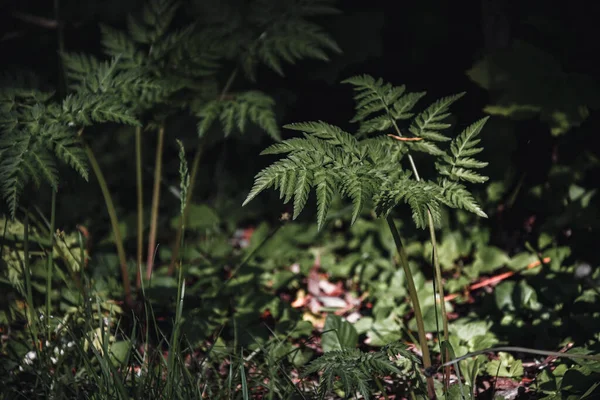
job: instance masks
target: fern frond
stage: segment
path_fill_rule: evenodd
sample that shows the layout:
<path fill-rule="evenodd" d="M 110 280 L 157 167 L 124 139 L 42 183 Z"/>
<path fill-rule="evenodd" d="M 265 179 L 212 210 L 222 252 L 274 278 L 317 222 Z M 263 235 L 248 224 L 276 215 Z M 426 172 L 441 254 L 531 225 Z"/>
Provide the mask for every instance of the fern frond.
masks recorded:
<path fill-rule="evenodd" d="M 435 157 L 441 157 L 446 155 L 446 152 L 439 148 L 436 144 L 426 140 L 421 141 L 405 142 L 406 146 L 411 150 L 425 153 L 431 155 Z"/>
<path fill-rule="evenodd" d="M 388 186 L 383 188 L 377 195 L 375 201 L 376 206 L 375 211 L 377 215 L 383 216 L 388 215 L 394 207 L 403 202 L 410 206 L 413 220 L 417 228 L 426 229 L 428 226 L 428 212 L 430 212 L 433 218 L 435 227 L 438 227 L 441 223 L 441 208 L 439 202 L 440 195 L 442 190 L 440 186 L 433 182 L 421 181 L 412 180 L 408 175 L 404 175 L 398 180 L 394 182 L 390 182 Z"/>
<path fill-rule="evenodd" d="M 444 163 L 438 163 L 436 166 L 439 172 L 454 181 L 466 181 L 474 183 L 482 183 L 488 180 L 488 177 L 482 175 L 472 170 L 484 168 L 489 163 L 478 161 L 470 156 L 480 153 L 483 149 L 475 146 L 481 141 L 477 138 L 489 117 L 485 117 L 477 121 L 463 130 L 464 131 L 452 141 L 450 148 L 453 157 L 447 156 L 443 157 Z"/>
<path fill-rule="evenodd" d="M 336 126 L 328 124 L 322 121 L 315 122 L 295 123 L 285 125 L 284 128 L 292 130 L 301 131 L 321 139 L 332 145 L 339 145 L 347 152 L 358 153 L 358 141 L 353 136 Z"/>
<path fill-rule="evenodd" d="M 283 63 L 293 64 L 302 59 L 310 58 L 326 61 L 330 59 L 328 53 L 341 53 L 339 46 L 320 26 L 309 21 L 305 18 L 321 15 L 330 15 L 336 11 L 332 1 L 316 0 L 301 1 L 293 0 L 258 0 L 243 19 L 250 22 L 249 26 L 244 26 L 236 40 L 241 43 L 244 50 L 240 58 L 240 63 L 244 72 L 249 79 L 255 80 L 257 64 L 262 63 L 280 75 L 284 76 Z"/>
<path fill-rule="evenodd" d="M 312 172 L 306 169 L 299 169 L 296 186 L 294 193 L 294 206 L 293 219 L 296 219 L 304 207 L 308 199 L 311 187 L 311 183 L 313 180 Z"/>
<path fill-rule="evenodd" d="M 27 154 L 33 138 L 20 132 L 18 134 L 6 135 L 0 140 L 0 189 L 9 209 L 12 218 L 15 217 L 17 207 L 20 195 L 32 175 L 26 173 L 28 170 L 26 163 Z"/>
<path fill-rule="evenodd" d="M 342 184 L 341 193 L 351 199 L 353 208 L 351 224 L 354 224 L 361 212 L 366 202 L 371 199 L 374 191 L 372 184 L 373 180 L 370 176 L 363 176 L 359 167 L 352 167 L 343 171 L 342 172 Z"/>
<path fill-rule="evenodd" d="M 131 113 L 131 109 L 122 104 L 119 104 L 115 99 L 105 95 L 78 94 L 68 95 L 64 100 L 62 104 L 61 114 L 62 120 L 77 126 L 88 126 L 96 123 L 115 122 L 135 126 L 140 124 L 135 117 Z"/>
<path fill-rule="evenodd" d="M 101 42 L 104 48 L 104 53 L 113 58 L 121 57 L 122 63 L 122 67 L 126 69 L 135 68 L 140 68 L 144 62 L 144 55 L 138 48 L 133 40 L 124 32 L 111 27 L 107 25 L 102 24 L 100 25 L 102 38 Z"/>
<path fill-rule="evenodd" d="M 325 61 L 329 61 L 328 51 L 337 53 L 341 53 L 341 50 L 337 44 L 320 26 L 301 19 L 294 19 L 285 21 L 276 21 L 262 33 L 258 40 L 254 49 L 257 58 L 274 71 L 280 75 L 284 76 L 282 65 L 284 61 L 290 64 L 294 64 L 301 59 L 310 58 Z"/>
<path fill-rule="evenodd" d="M 271 187 L 276 189 L 278 188 L 283 176 L 288 173 L 289 170 L 294 170 L 297 166 L 296 161 L 292 158 L 286 158 L 276 162 L 259 172 L 256 176 L 254 185 L 243 204 L 244 206 L 261 192 Z"/>
<path fill-rule="evenodd" d="M 66 71 L 67 76 L 70 82 L 69 88 L 77 90 L 76 89 L 82 84 L 92 71 L 97 71 L 100 67 L 101 61 L 95 57 L 87 54 L 71 53 L 62 52 L 61 55 L 62 63 Z"/>
<path fill-rule="evenodd" d="M 442 122 L 451 114 L 447 112 L 449 106 L 462 97 L 466 93 L 465 92 L 443 98 L 436 101 L 423 111 L 417 115 L 410 127 L 409 131 L 416 136 L 433 141 L 449 141 L 450 139 L 439 132 L 450 127 L 450 124 Z"/>
<path fill-rule="evenodd" d="M 410 118 L 413 114 L 410 112 L 415 105 L 425 94 L 425 92 L 409 93 L 405 93 L 405 85 L 394 86 L 389 83 L 385 83 L 382 79 L 376 79 L 369 75 L 359 75 L 347 79 L 341 82 L 353 85 L 356 93 L 354 97 L 356 103 L 355 107 L 356 111 L 356 115 L 350 122 L 361 122 L 358 134 L 366 134 L 376 132 L 386 131 L 393 127 L 396 121 Z M 372 115 L 383 112 L 383 115 Z"/>
<path fill-rule="evenodd" d="M 129 16 L 127 22 L 128 30 L 133 40 L 142 44 L 149 44 L 153 43 L 160 37 L 164 35 L 168 27 L 171 23 L 179 6 L 178 2 L 171 0 L 149 0 L 143 9 L 140 17 Z"/>
<path fill-rule="evenodd" d="M 57 158 L 72 168 L 86 181 L 89 179 L 89 173 L 87 165 L 87 157 L 81 146 L 81 142 L 74 132 L 69 129 L 65 129 L 55 125 L 47 125 L 42 134 L 44 137 L 44 142 L 48 149 L 54 153 Z"/>
<path fill-rule="evenodd" d="M 257 125 L 267 132 L 274 140 L 280 140 L 280 135 L 274 111 L 273 112 L 274 101 L 270 96 L 258 91 L 248 91 L 233 96 L 232 98 L 223 100 L 213 100 L 209 102 L 196 114 L 200 119 L 198 126 L 198 133 L 201 137 L 205 135 L 216 119 L 220 120 L 226 136 L 232 133 L 235 125 L 243 134 L 247 120 Z"/>
<path fill-rule="evenodd" d="M 487 215 L 476 202 L 472 195 L 462 184 L 444 179 L 441 183 L 442 190 L 440 200 L 442 202 L 449 207 L 461 209 L 471 212 L 483 218 L 487 218 Z"/>
<path fill-rule="evenodd" d="M 338 127 L 321 121 L 289 124 L 285 128 L 301 132 L 303 137 L 296 137 L 269 146 L 260 154 L 283 154 L 287 156 L 256 174 L 254 186 L 245 201 L 244 206 L 266 188 L 272 187 L 279 191 L 279 196 L 285 203 L 294 200 L 294 219 L 298 216 L 306 204 L 311 188 L 315 188 L 317 200 L 317 225 L 321 230 L 335 194 L 350 199 L 352 206 L 351 224 L 354 223 L 367 203 L 373 202 L 377 216 L 386 216 L 401 202 L 410 207 L 415 225 L 423 230 L 429 226 L 429 215 L 433 220 L 434 228 L 441 225 L 441 205 L 467 210 L 485 218 L 484 213 L 471 194 L 458 180 L 480 182 L 487 179 L 472 170 L 488 165 L 471 157 L 481 150 L 474 146 L 479 142 L 476 138 L 486 119 L 476 122 L 450 143 L 451 156 L 435 143 L 449 140 L 437 132 L 450 126 L 443 121 L 449 116 L 448 107 L 463 95 L 459 94 L 438 100 L 415 117 L 411 125 L 414 135 L 426 137 L 427 140 L 393 141 L 386 134 L 360 140 Z M 404 86 L 396 87 L 367 75 L 359 75 L 343 81 L 355 85 L 357 108 L 357 114 L 354 120 L 362 123 L 359 132 L 372 132 L 386 129 L 392 125 L 396 128 L 396 120 L 409 117 L 412 108 L 425 93 L 406 93 Z M 436 166 L 440 174 L 449 176 L 436 181 L 417 180 L 408 172 L 398 168 L 399 163 L 410 150 L 428 153 L 438 160 Z M 221 111 L 215 103 L 215 110 L 206 117 L 216 119 Z"/>
<path fill-rule="evenodd" d="M 317 171 L 316 171 L 314 175 L 317 200 L 317 226 L 319 231 L 324 224 L 325 220 L 336 190 L 336 184 L 337 182 L 336 175 L 327 169 L 322 169 Z"/>
<path fill-rule="evenodd" d="M 454 157 L 459 160 L 465 157 L 474 155 L 482 151 L 484 149 L 474 147 L 479 143 L 479 139 L 474 139 L 478 136 L 489 117 L 484 117 L 468 127 L 455 139 L 451 146 L 451 151 Z"/>
<path fill-rule="evenodd" d="M 304 373 L 305 376 L 311 374 L 321 371 L 318 394 L 320 399 L 324 399 L 334 388 L 334 383 L 339 380 L 344 393 L 347 398 L 354 396 L 358 391 L 365 399 L 369 399 L 371 394 L 369 384 L 373 376 L 382 376 L 396 374 L 401 374 L 400 369 L 396 367 L 386 354 L 379 352 L 364 353 L 357 349 L 344 349 L 327 352 L 309 364 Z"/>

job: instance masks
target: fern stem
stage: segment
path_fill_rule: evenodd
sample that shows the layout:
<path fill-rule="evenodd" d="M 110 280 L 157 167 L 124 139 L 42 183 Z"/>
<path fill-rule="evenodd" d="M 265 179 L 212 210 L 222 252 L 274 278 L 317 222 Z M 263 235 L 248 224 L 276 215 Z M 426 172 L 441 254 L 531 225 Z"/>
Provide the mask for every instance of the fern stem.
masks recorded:
<path fill-rule="evenodd" d="M 52 288 L 53 266 L 54 242 L 55 219 L 56 209 L 56 202 L 57 192 L 54 188 L 52 191 L 50 225 L 49 237 L 50 247 L 47 257 L 46 282 L 46 294 L 45 311 L 47 338 L 51 337 L 50 315 L 51 313 L 51 294 Z"/>
<path fill-rule="evenodd" d="M 183 236 L 183 229 L 187 222 L 189 212 L 188 212 L 190 203 L 193 196 L 194 188 L 204 146 L 204 142 L 200 139 L 198 142 L 195 153 L 190 174 L 190 183 L 187 194 L 185 211 L 181 218 L 183 219 L 183 223 L 179 227 L 176 235 L 175 242 L 168 271 L 168 276 L 172 275 L 176 266 L 179 255 L 180 247 L 180 243 Z M 238 73 L 239 68 L 236 67 L 230 75 L 219 96 L 219 100 L 223 100 L 225 96 L 230 89 Z"/>
<path fill-rule="evenodd" d="M 428 209 L 428 221 L 432 246 L 433 257 L 436 283 L 439 299 L 441 304 L 440 308 L 442 313 L 442 320 L 444 336 L 444 341 L 449 342 L 449 334 L 447 312 L 445 306 L 445 299 L 442 281 L 441 267 L 440 266 L 438 253 L 437 242 L 433 218 L 430 211 Z M 445 386 L 448 389 L 450 374 L 450 368 L 449 366 L 445 368 L 444 378 Z M 444 362 L 449 360 L 450 356 L 449 351 L 446 349 L 444 356 Z"/>
<path fill-rule="evenodd" d="M 104 176 L 92 150 L 87 144 L 83 144 L 92 168 L 102 192 L 110 219 L 121 270 L 122 279 L 126 302 L 129 306 L 133 304 L 131 293 L 131 288 L 127 266 L 126 255 L 119 227 L 119 223 L 113 201 Z"/>
<path fill-rule="evenodd" d="M 160 186 L 162 170 L 162 160 L 164 141 L 165 128 L 164 123 L 159 127 L 158 134 L 158 140 L 155 161 L 155 169 L 153 195 L 151 214 L 151 219 L 150 230 L 148 240 L 148 249 L 146 269 L 146 279 L 150 280 L 152 274 L 156 241 L 158 218 L 158 211 L 160 199 Z"/>
<path fill-rule="evenodd" d="M 445 306 L 444 293 L 441 270 L 439 260 L 434 222 L 431 212 L 428 207 L 427 213 L 429 229 L 433 255 L 434 272 L 440 305 L 440 308 L 442 313 L 444 341 L 448 342 L 449 338 L 448 322 L 447 317 L 447 311 Z M 419 181 L 421 180 L 414 160 L 411 154 L 409 152 L 408 158 L 416 180 Z M 395 120 L 391 120 L 398 136 L 402 137 L 402 134 Z M 447 387 L 449 383 L 449 367 L 444 370 L 446 372 L 444 381 L 445 381 Z M 448 361 L 449 355 L 447 350 L 444 358 Z"/>
<path fill-rule="evenodd" d="M 144 226 L 143 217 L 143 191 L 142 168 L 142 140 L 141 136 L 142 130 L 142 126 L 137 126 L 135 132 L 136 163 L 136 178 L 137 200 L 137 246 L 136 269 L 136 286 L 138 290 L 140 289 L 142 272 L 143 244 L 143 230 Z"/>
<path fill-rule="evenodd" d="M 409 295 L 410 298 L 413 305 L 421 350 L 423 355 L 423 365 L 426 371 L 431 367 L 431 360 L 425 331 L 423 318 L 416 288 L 410 268 L 405 250 L 398 230 L 391 216 L 387 216 L 386 220 L 393 237 L 399 256 L 400 262 L 406 277 Z M 433 399 L 435 396 L 433 377 L 428 376 L 427 380 L 428 396 Z"/>

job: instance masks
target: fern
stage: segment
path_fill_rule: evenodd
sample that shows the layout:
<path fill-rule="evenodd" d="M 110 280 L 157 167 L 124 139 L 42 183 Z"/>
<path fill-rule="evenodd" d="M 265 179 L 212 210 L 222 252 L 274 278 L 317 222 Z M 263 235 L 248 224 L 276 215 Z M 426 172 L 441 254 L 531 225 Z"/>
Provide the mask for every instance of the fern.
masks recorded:
<path fill-rule="evenodd" d="M 20 196 L 28 182 L 32 181 L 37 186 L 47 182 L 55 191 L 58 187 L 58 176 L 56 159 L 70 166 L 87 180 L 88 174 L 85 154 L 81 148 L 73 127 L 69 125 L 70 109 L 63 104 L 53 102 L 50 94 L 30 89 L 11 88 L 2 92 L 0 99 L 0 190 L 8 206 L 10 214 L 14 218 Z M 96 113 L 89 112 L 89 118 L 97 118 Z"/>
<path fill-rule="evenodd" d="M 274 140 L 280 140 L 280 135 L 273 109 L 274 101 L 270 96 L 258 91 L 247 91 L 229 97 L 223 100 L 213 100 L 204 105 L 197 115 L 200 119 L 198 126 L 198 130 L 199 136 L 203 137 L 210 128 L 214 121 L 219 120 L 224 130 L 226 136 L 230 135 L 232 131 L 236 128 L 243 133 L 246 127 L 247 121 L 254 123 L 268 133 Z"/>
<path fill-rule="evenodd" d="M 309 58 L 326 60 L 331 52 L 339 52 L 337 45 L 319 26 L 309 21 L 310 17 L 337 13 L 330 0 L 250 0 L 245 8 L 217 1 L 189 4 L 176 0 L 151 0 L 146 2 L 140 13 L 130 16 L 125 31 L 105 25 L 101 26 L 104 57 L 72 53 L 61 53 L 70 92 L 64 99 L 56 99 L 53 93 L 37 90 L 34 85 L 24 85 L 32 79 L 8 79 L 0 95 L 0 190 L 13 217 L 20 196 L 28 182 L 38 185 L 45 183 L 57 189 L 59 163 L 67 164 L 87 180 L 87 163 L 77 133 L 83 127 L 108 122 L 139 126 L 142 119 L 147 125 L 184 110 L 199 117 L 198 133 L 202 136 L 218 120 L 226 136 L 235 131 L 245 132 L 250 123 L 259 127 L 276 140 L 280 140 L 279 128 L 276 122 L 273 99 L 265 93 L 249 90 L 219 96 L 215 76 L 224 62 L 234 61 L 253 79 L 259 61 L 282 74 L 282 64 Z M 285 175 L 285 200 L 294 199 L 298 214 L 305 204 L 310 187 L 317 185 L 323 198 L 331 199 L 334 193 L 329 186 L 333 179 L 321 173 L 315 175 L 308 171 Z M 361 205 L 368 196 L 353 183 L 343 190 Z M 203 13 L 194 7 L 228 7 L 228 13 Z M 323 203 L 321 213 L 326 214 L 330 203 Z M 315 177 L 321 180 L 319 185 L 314 183 Z"/>
<path fill-rule="evenodd" d="M 381 79 L 376 79 L 368 75 L 360 75 L 342 81 L 342 83 L 352 84 L 356 93 L 354 97 L 356 104 L 356 115 L 350 122 L 360 122 L 361 125 L 358 131 L 359 135 L 390 130 L 397 120 L 403 120 L 411 118 L 413 114 L 411 111 L 417 103 L 427 93 L 423 92 L 405 93 L 405 86 L 394 87 L 390 83 L 386 83 Z M 371 115 L 379 114 L 375 116 Z"/>
<path fill-rule="evenodd" d="M 241 64 L 246 75 L 251 79 L 255 79 L 257 65 L 260 61 L 277 73 L 283 76 L 283 62 L 293 64 L 301 59 L 310 58 L 325 61 L 329 60 L 328 52 L 341 53 L 339 46 L 320 26 L 307 20 L 306 17 L 335 14 L 339 11 L 333 7 L 334 1 L 330 0 L 257 0 L 251 8 L 247 19 L 250 23 L 244 30 L 244 37 L 253 39 L 245 45 L 246 51 L 241 54 Z"/>
<path fill-rule="evenodd" d="M 385 352 L 364 353 L 357 349 L 343 349 L 327 352 L 312 362 L 305 371 L 306 375 L 314 373 L 318 371 L 322 372 L 319 382 L 318 397 L 322 399 L 335 388 L 338 377 L 340 386 L 344 393 L 346 398 L 354 397 L 358 391 L 365 399 L 369 399 L 371 394 L 369 383 L 373 376 L 382 376 L 394 374 L 401 374 L 402 372 L 394 363 Z"/>
<path fill-rule="evenodd" d="M 412 109 L 424 93 L 408 93 L 403 85 L 398 87 L 364 74 L 343 81 L 354 86 L 357 113 L 352 121 L 361 123 L 356 136 L 321 121 L 286 125 L 285 128 L 302 132 L 303 136 L 286 140 L 268 147 L 261 154 L 278 154 L 286 157 L 257 173 L 254 185 L 243 204 L 245 205 L 265 189 L 275 188 L 284 202 L 294 201 L 294 220 L 306 205 L 310 190 L 315 189 L 317 204 L 317 223 L 319 230 L 323 226 L 335 195 L 349 199 L 352 204 L 352 224 L 359 216 L 366 205 L 373 205 L 377 215 L 386 216 L 400 203 L 408 204 L 412 212 L 412 217 L 417 227 L 425 229 L 428 225 L 428 212 L 432 215 L 435 227 L 440 225 L 443 206 L 462 209 L 483 217 L 487 216 L 461 181 L 479 183 L 486 179 L 472 170 L 487 165 L 470 157 L 482 150 L 474 146 L 480 141 L 476 139 L 487 119 L 479 120 L 453 140 L 440 133 L 451 126 L 445 122 L 449 115 L 449 106 L 464 94 L 446 97 L 435 102 L 413 117 Z M 402 170 L 399 164 L 406 153 L 412 150 L 426 152 L 435 157 L 441 177 L 436 180 L 416 180 L 409 171 Z M 391 128 L 400 133 L 399 123 L 406 120 L 410 123 L 408 130 L 418 141 L 397 141 L 381 134 L 360 139 L 365 134 L 375 134 L 380 131 L 389 132 Z M 450 155 L 436 145 L 450 140 Z"/>
<path fill-rule="evenodd" d="M 453 157 L 447 156 L 443 158 L 446 165 L 438 163 L 437 165 L 439 173 L 447 176 L 454 181 L 467 181 L 473 183 L 482 183 L 487 181 L 487 177 L 481 176 L 472 169 L 482 169 L 489 163 L 476 160 L 470 156 L 480 153 L 483 149 L 475 146 L 481 141 L 476 137 L 478 136 L 489 117 L 486 117 L 481 119 L 465 129 L 452 143 L 450 148 Z"/>

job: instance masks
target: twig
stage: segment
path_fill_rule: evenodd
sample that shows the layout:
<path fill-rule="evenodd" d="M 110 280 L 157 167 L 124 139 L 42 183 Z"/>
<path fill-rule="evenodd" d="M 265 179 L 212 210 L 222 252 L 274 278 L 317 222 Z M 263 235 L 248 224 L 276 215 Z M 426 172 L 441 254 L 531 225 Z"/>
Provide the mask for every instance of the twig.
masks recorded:
<path fill-rule="evenodd" d="M 466 292 L 470 292 L 477 289 L 490 285 L 498 283 L 512 276 L 521 271 L 510 271 L 483 280 L 477 283 L 470 285 Z M 460 293 L 455 293 L 444 296 L 444 301 L 450 301 L 455 299 L 461 295 Z M 537 260 L 527 265 L 526 270 L 532 269 L 541 265 L 541 261 Z M 547 257 L 542 260 L 544 264 L 548 264 L 551 260 L 551 257 Z"/>

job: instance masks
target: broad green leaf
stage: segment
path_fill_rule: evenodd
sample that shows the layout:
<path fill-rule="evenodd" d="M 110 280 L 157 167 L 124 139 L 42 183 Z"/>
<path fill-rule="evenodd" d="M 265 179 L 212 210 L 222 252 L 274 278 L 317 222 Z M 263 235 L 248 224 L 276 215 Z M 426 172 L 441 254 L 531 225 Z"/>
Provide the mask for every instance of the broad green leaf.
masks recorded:
<path fill-rule="evenodd" d="M 485 246 L 478 249 L 475 255 L 475 259 L 473 266 L 474 271 L 481 273 L 489 273 L 494 271 L 509 263 L 510 259 L 505 252 L 497 247 L 491 246 Z"/>
<path fill-rule="evenodd" d="M 324 332 L 322 335 L 321 344 L 324 352 L 347 349 L 355 349 L 358 343 L 358 334 L 355 328 L 349 322 L 334 314 L 329 314 L 327 317 L 324 328 Z"/>

